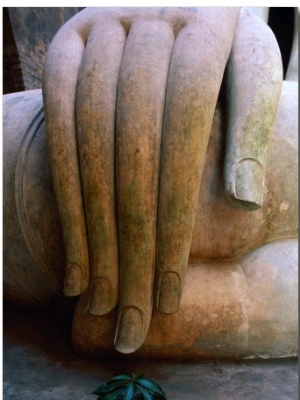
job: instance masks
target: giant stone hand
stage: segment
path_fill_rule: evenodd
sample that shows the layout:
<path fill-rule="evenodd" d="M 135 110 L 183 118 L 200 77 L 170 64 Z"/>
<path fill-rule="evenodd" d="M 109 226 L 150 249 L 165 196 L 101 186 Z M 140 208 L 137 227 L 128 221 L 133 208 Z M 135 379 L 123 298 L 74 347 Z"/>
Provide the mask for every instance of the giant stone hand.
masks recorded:
<path fill-rule="evenodd" d="M 254 210 L 263 204 L 265 155 L 280 96 L 282 74 L 279 50 L 273 35 L 265 24 L 246 10 L 222 7 L 205 8 L 88 8 L 73 18 L 58 32 L 49 49 L 44 67 L 43 92 L 46 122 L 54 184 L 62 225 L 68 264 L 64 291 L 67 296 L 75 296 L 89 290 L 88 312 L 97 315 L 106 314 L 118 304 L 119 315 L 114 346 L 121 352 L 132 352 L 141 346 L 147 333 L 151 317 L 153 299 L 159 311 L 170 314 L 178 309 L 190 250 L 199 189 L 213 117 L 220 91 L 223 83 L 227 106 L 227 140 L 224 181 L 228 199 L 238 209 Z"/>

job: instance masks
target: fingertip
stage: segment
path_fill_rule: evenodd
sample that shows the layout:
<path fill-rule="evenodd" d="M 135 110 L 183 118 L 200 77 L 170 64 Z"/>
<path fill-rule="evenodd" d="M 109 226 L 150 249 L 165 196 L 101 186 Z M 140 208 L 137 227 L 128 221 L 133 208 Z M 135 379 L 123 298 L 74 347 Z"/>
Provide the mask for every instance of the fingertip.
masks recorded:
<path fill-rule="evenodd" d="M 78 264 L 74 263 L 69 263 L 67 267 L 67 268 L 64 287 L 64 295 L 68 297 L 70 297 L 77 296 L 81 294 L 87 289 L 88 284 L 89 283 L 85 282 L 84 275 L 82 269 Z"/>
<path fill-rule="evenodd" d="M 129 306 L 122 309 L 119 316 L 115 339 L 114 343 L 116 350 L 120 352 L 125 354 L 129 354 L 135 352 L 142 345 L 146 335 L 147 331 L 145 333 L 144 326 L 144 319 L 141 310 L 134 306 Z"/>
<path fill-rule="evenodd" d="M 263 165 L 256 159 L 252 158 L 244 158 L 235 163 L 232 168 L 234 172 L 226 174 L 225 178 L 226 182 L 225 186 L 228 199 L 232 206 L 238 209 L 249 211 L 258 209 L 263 206 L 264 183 L 264 177 L 265 173 Z"/>
<path fill-rule="evenodd" d="M 89 300 L 88 307 L 90 314 L 95 315 L 102 315 L 106 314 L 112 310 L 116 304 L 116 300 L 114 295 L 113 297 L 113 289 L 111 284 L 109 280 L 105 278 L 101 277 L 96 277 L 92 279 L 89 296 Z"/>

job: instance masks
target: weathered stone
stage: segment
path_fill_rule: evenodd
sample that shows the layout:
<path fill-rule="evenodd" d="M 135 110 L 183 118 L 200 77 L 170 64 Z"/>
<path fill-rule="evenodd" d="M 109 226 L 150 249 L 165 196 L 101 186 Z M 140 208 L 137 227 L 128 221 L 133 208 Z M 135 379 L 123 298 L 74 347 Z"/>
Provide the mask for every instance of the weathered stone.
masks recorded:
<path fill-rule="evenodd" d="M 9 265 L 15 263 L 7 275 L 5 293 L 26 305 L 61 297 L 62 267 L 66 268 L 64 290 L 66 296 L 82 295 L 74 315 L 73 344 L 83 354 L 111 352 L 113 339 L 115 348 L 124 353 L 134 352 L 146 341 L 140 352 L 152 356 L 182 356 L 184 350 L 190 357 L 203 355 L 228 356 L 282 355 L 295 353 L 295 245 L 297 226 L 295 221 L 297 190 L 297 149 L 293 147 L 296 128 L 296 94 L 285 89 L 271 142 L 270 136 L 278 107 L 282 84 L 282 68 L 279 49 L 271 30 L 248 10 L 235 8 L 171 8 L 91 8 L 79 13 L 59 30 L 49 48 L 43 73 L 43 97 L 48 148 L 47 154 L 41 100 L 38 92 L 30 92 L 27 98 L 7 97 L 5 129 L 15 131 L 7 143 L 5 162 L 9 170 L 5 198 L 6 228 L 5 245 L 16 236 L 26 258 L 18 263 L 11 248 L 5 255 Z M 34 271 L 33 260 L 39 270 L 31 282 L 26 285 Z M 265 326 L 270 328 L 272 338 L 266 343 Z M 25 274 L 17 272 L 22 264 L 30 265 Z M 285 109 L 287 105 L 292 112 L 291 120 L 286 120 Z M 45 287 L 31 296 L 35 283 Z M 262 293 L 261 288 L 268 276 L 273 277 Z M 15 121 L 16 112 L 22 114 L 22 101 L 25 114 Z M 108 314 L 117 304 L 117 315 Z M 105 335 L 104 346 L 98 339 Z M 284 318 L 277 316 L 285 308 Z M 269 158 L 266 164 L 266 153 L 269 148 Z M 265 304 L 262 311 L 257 304 Z M 31 101 L 34 109 L 28 110 Z M 271 306 L 265 306 L 274 298 Z"/>
<path fill-rule="evenodd" d="M 297 84 L 285 83 L 278 112 L 273 131 L 266 165 L 265 202 L 261 209 L 254 211 L 244 211 L 233 209 L 226 200 L 222 178 L 223 133 L 219 108 L 215 114 L 198 201 L 198 208 L 190 255 L 190 261 L 180 307 L 178 313 L 167 315 L 154 311 L 150 329 L 144 345 L 136 356 L 163 357 L 236 356 L 243 357 L 292 355 L 297 351 L 297 253 L 296 244 L 297 224 Z M 4 298 L 26 305 L 45 307 L 55 298 L 63 304 L 62 291 L 63 282 L 64 248 L 55 197 L 53 191 L 43 117 L 41 91 L 28 92 L 4 96 L 4 271 Z M 80 298 L 74 317 L 73 330 L 73 345 L 79 353 L 91 356 L 99 356 L 114 353 L 113 342 L 116 319 L 116 311 L 103 316 L 93 316 L 87 311 L 88 292 Z"/>
<path fill-rule="evenodd" d="M 290 240 L 265 245 L 234 262 L 211 262 L 190 264 L 187 271 L 184 289 L 179 310 L 175 313 L 166 315 L 154 310 L 148 334 L 142 347 L 135 352 L 135 357 L 150 358 L 167 358 L 194 359 L 204 357 L 222 358 L 277 357 L 297 355 L 298 348 L 297 299 L 298 286 L 297 273 L 297 240 Z M 104 316 L 92 316 L 87 310 L 87 294 L 83 294 L 78 303 L 74 315 L 72 336 L 74 348 L 79 354 L 92 357 L 113 355 L 115 351 L 113 344 L 114 332 L 117 316 L 115 311 Z"/>
<path fill-rule="evenodd" d="M 43 96 L 53 182 L 58 205 L 66 251 L 67 265 L 64 292 L 67 296 L 78 295 L 88 289 L 90 293 L 88 306 L 92 314 L 105 314 L 118 303 L 119 313 L 114 346 L 121 352 L 132 352 L 141 346 L 147 334 L 153 305 L 162 312 L 171 313 L 178 309 L 188 262 L 197 205 L 197 200 L 216 103 L 223 84 L 226 101 L 226 137 L 224 181 L 226 194 L 233 206 L 242 211 L 255 210 L 263 205 L 266 153 L 272 126 L 276 115 L 282 84 L 282 67 L 279 48 L 272 32 L 261 20 L 246 9 L 222 7 L 218 8 L 93 8 L 84 10 L 63 26 L 51 44 L 46 58 L 43 79 Z M 209 221 L 204 235 L 209 235 Z M 219 252 L 209 256 L 218 259 Z"/>
<path fill-rule="evenodd" d="M 12 29 L 13 36 L 17 49 L 15 54 L 18 58 L 18 63 L 14 62 L 15 66 L 21 65 L 21 75 L 25 90 L 41 88 L 42 74 L 44 61 L 47 49 L 53 38 L 56 33 L 62 25 L 80 10 L 76 7 L 67 7 L 63 8 L 57 7 L 8 7 L 8 16 L 4 9 L 5 24 L 11 24 L 11 28 L 6 31 L 10 33 L 10 29 Z M 12 60 L 8 53 L 3 63 L 7 66 Z M 8 38 L 4 36 L 5 42 L 7 46 L 11 46 L 12 40 L 8 41 Z M 6 75 L 4 83 L 7 83 Z M 21 90 L 20 85 L 17 89 Z M 9 23 L 7 20 L 9 14 Z M 4 45 L 4 49 L 8 48 Z"/>

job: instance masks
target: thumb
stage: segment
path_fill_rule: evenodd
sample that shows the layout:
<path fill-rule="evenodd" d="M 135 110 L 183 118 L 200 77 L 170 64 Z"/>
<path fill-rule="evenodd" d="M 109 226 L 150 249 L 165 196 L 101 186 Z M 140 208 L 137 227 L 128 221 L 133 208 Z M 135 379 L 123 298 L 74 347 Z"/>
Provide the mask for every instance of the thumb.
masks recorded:
<path fill-rule="evenodd" d="M 263 205 L 263 197 L 265 166 L 265 161 L 269 140 L 279 101 L 282 84 L 282 66 L 280 52 L 275 37 L 269 27 L 259 18 L 247 10 L 242 10 L 238 21 L 232 51 L 228 62 L 226 80 L 227 92 L 228 123 L 225 162 L 225 189 L 229 200 L 234 207 L 247 210 L 255 210 Z"/>

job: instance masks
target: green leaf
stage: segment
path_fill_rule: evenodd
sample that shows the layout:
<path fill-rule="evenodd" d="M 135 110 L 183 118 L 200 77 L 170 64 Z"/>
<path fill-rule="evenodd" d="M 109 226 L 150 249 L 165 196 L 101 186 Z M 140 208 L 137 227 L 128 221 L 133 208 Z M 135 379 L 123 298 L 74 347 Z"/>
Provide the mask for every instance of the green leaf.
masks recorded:
<path fill-rule="evenodd" d="M 144 397 L 144 400 L 153 400 L 153 395 L 149 393 L 148 392 L 146 389 L 141 386 L 137 384 L 136 383 L 136 388 L 141 392 Z"/>
<path fill-rule="evenodd" d="M 124 387 L 128 385 L 129 381 L 122 381 L 116 380 L 118 381 L 111 381 L 104 384 L 97 388 L 92 394 L 100 395 L 101 394 L 110 393 L 112 392 L 119 387 Z"/>
<path fill-rule="evenodd" d="M 128 375 L 122 374 L 124 375 L 119 375 L 114 377 L 109 381 L 99 387 L 93 392 L 91 393 L 96 394 L 98 394 L 109 393 L 119 386 L 123 386 L 128 385 L 128 384 L 131 380 L 131 379 Z"/>
<path fill-rule="evenodd" d="M 123 399 L 126 400 L 132 400 L 132 398 L 134 391 L 134 387 L 135 387 L 133 383 L 130 383 L 128 386 L 125 398 Z"/>
<path fill-rule="evenodd" d="M 149 379 L 142 378 L 138 378 L 140 379 L 137 379 L 137 383 L 145 388 L 155 395 L 166 396 L 162 389 L 158 384 L 153 381 Z"/>
<path fill-rule="evenodd" d="M 130 376 L 126 374 L 121 374 L 123 375 L 119 375 L 112 378 L 110 382 L 113 381 L 122 380 L 127 381 L 131 381 L 131 377 Z"/>
<path fill-rule="evenodd" d="M 126 375 L 124 374 L 116 376 L 109 381 L 104 384 L 100 386 L 92 393 L 96 395 L 99 395 L 98 400 L 118 400 L 119 396 L 124 396 L 124 400 L 131 400 L 134 394 L 138 392 L 143 396 L 144 400 L 152 400 L 157 399 L 166 400 L 166 396 L 160 386 L 150 379 L 146 379 L 143 375 L 138 375 L 132 372 L 132 376 Z"/>
<path fill-rule="evenodd" d="M 108 396 L 107 400 L 117 400 L 118 396 L 122 395 L 124 396 L 126 392 L 126 388 L 124 386 L 123 388 L 117 389 L 116 390 L 116 391 L 112 393 Z"/>

